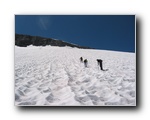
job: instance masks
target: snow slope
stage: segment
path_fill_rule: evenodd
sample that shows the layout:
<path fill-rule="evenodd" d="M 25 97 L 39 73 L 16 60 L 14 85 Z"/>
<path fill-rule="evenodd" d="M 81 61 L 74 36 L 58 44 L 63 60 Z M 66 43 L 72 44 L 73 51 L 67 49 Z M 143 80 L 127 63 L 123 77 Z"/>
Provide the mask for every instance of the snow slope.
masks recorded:
<path fill-rule="evenodd" d="M 36 105 L 41 106 L 45 105 L 54 106 L 82 106 L 86 105 L 91 106 L 136 106 L 136 72 L 135 53 L 131 53 L 110 51 L 100 50 L 86 49 L 82 49 L 66 47 L 54 47 L 50 46 L 40 47 L 31 46 L 25 47 L 19 47 L 15 46 L 15 105 L 23 106 L 24 105 Z M 103 69 L 110 69 L 107 71 L 101 71 L 98 66 L 96 60 L 98 58 L 103 60 Z M 81 57 L 88 59 L 88 68 L 85 68 L 83 63 L 81 63 L 79 59 Z"/>

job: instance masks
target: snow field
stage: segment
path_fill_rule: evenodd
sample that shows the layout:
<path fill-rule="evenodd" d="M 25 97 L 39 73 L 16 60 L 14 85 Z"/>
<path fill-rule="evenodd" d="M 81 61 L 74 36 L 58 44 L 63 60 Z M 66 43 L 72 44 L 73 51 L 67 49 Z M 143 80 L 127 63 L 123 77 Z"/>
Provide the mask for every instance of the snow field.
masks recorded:
<path fill-rule="evenodd" d="M 53 46 L 39 47 L 32 46 L 24 47 L 19 47 L 15 46 L 15 104 L 20 106 L 25 105 L 37 105 L 44 106 L 42 105 L 55 106 L 110 106 L 136 106 L 136 88 L 135 53 L 118 52 L 101 50 L 86 49 L 82 49 L 66 47 L 51 47 Z M 98 66 L 96 59 L 103 59 L 103 69 L 110 69 L 107 71 L 101 71 Z M 79 60 L 81 56 L 88 61 L 88 66 L 89 67 L 85 68 L 83 63 Z"/>

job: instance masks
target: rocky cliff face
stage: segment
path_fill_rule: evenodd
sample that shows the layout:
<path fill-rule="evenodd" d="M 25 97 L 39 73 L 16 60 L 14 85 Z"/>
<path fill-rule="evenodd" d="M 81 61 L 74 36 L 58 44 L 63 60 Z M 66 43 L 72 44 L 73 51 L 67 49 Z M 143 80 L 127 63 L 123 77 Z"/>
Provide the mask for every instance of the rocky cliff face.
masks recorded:
<path fill-rule="evenodd" d="M 46 38 L 37 36 L 23 35 L 19 34 L 15 34 L 15 45 L 18 46 L 23 47 L 27 47 L 28 45 L 39 46 L 47 46 L 45 45 L 57 46 L 62 47 L 67 46 L 81 48 L 86 49 L 90 49 L 90 47 L 87 47 L 76 45 L 62 41 L 63 40 L 57 40 L 50 38 Z"/>

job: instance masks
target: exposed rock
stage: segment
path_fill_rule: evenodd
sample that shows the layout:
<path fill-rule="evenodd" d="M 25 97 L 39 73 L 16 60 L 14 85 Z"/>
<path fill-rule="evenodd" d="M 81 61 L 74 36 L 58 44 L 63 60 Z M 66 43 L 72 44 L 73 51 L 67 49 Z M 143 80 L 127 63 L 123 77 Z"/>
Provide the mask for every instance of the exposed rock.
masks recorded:
<path fill-rule="evenodd" d="M 25 35 L 19 34 L 15 34 L 15 45 L 22 47 L 26 47 L 30 45 L 37 46 L 47 46 L 45 45 L 57 46 L 62 47 L 67 46 L 80 48 L 87 49 L 91 49 L 90 47 L 86 47 L 73 44 L 65 42 L 61 40 L 56 40 L 51 38 L 47 38 L 36 36 Z"/>

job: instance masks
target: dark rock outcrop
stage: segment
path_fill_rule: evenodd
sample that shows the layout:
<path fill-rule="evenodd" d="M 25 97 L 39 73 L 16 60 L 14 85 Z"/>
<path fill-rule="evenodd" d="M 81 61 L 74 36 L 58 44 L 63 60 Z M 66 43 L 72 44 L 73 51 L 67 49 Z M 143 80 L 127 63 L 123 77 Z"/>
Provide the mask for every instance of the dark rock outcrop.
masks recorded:
<path fill-rule="evenodd" d="M 62 47 L 67 46 L 81 48 L 86 49 L 90 49 L 90 47 L 87 47 L 76 45 L 62 41 L 63 40 L 56 40 L 51 38 L 47 38 L 36 36 L 25 35 L 19 34 L 15 34 L 15 45 L 18 46 L 22 47 L 26 47 L 30 45 L 37 46 L 47 46 L 45 45 L 57 46 Z"/>

